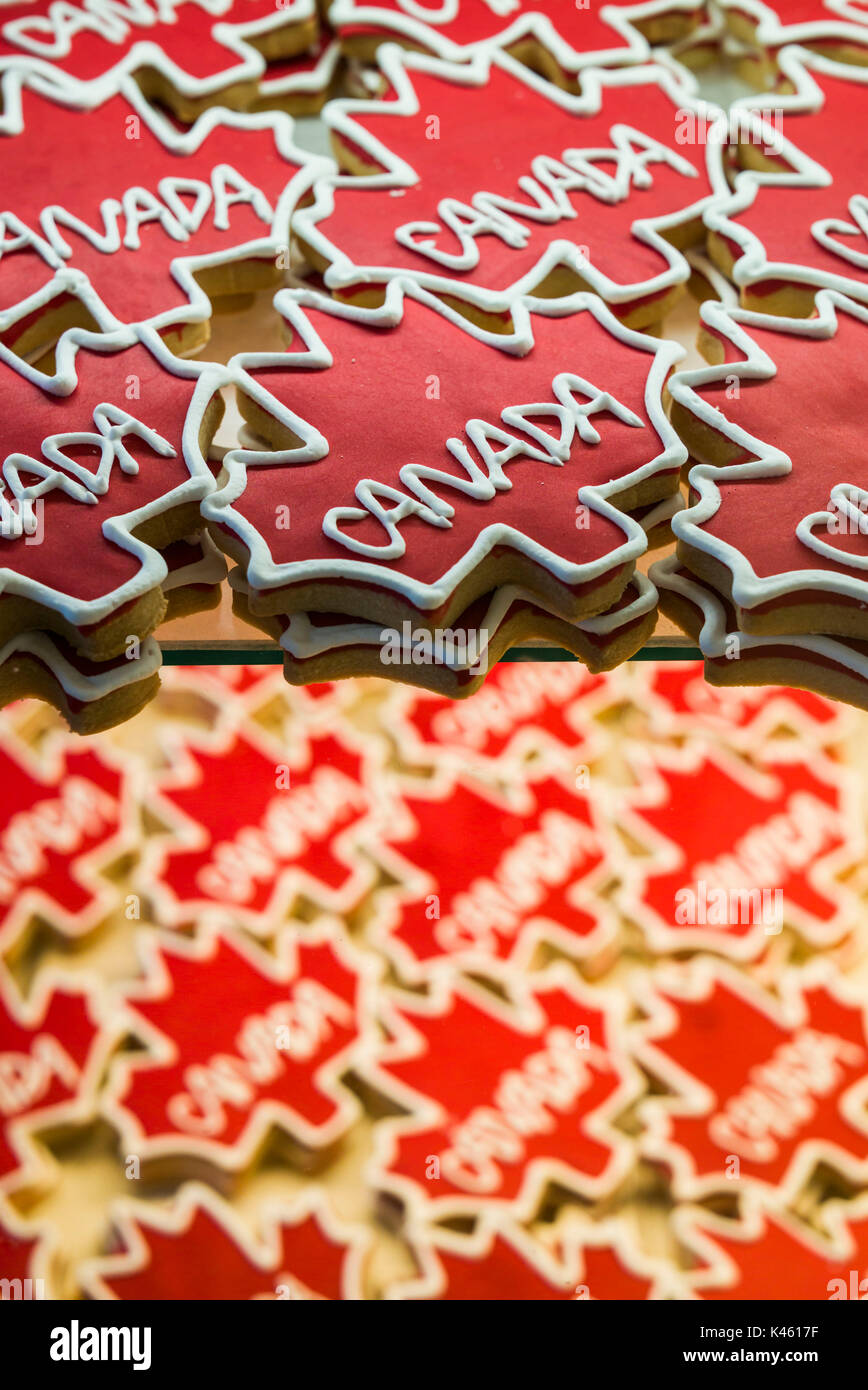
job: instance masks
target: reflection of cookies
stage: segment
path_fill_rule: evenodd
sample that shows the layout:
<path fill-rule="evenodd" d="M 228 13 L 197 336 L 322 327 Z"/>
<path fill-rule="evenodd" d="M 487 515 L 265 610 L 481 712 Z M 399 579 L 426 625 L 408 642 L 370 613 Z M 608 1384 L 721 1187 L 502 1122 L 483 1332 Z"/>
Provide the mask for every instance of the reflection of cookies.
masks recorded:
<path fill-rule="evenodd" d="M 866 1124 L 856 1098 L 868 1075 L 868 1045 L 863 1008 L 841 988 L 803 974 L 782 981 L 785 1004 L 774 1003 L 730 967 L 702 959 L 681 970 L 657 974 L 646 1003 L 652 1014 L 646 1046 L 639 1051 L 644 1065 L 668 1086 L 670 1094 L 651 1097 L 639 1107 L 646 1129 L 641 1144 L 644 1153 L 667 1167 L 675 1196 L 693 1201 L 715 1192 L 758 1193 L 784 1204 L 800 1191 L 822 1159 L 864 1186 Z"/>
<path fill-rule="evenodd" d="M 98 1299 L 173 1300 L 197 1299 L 231 1301 L 250 1299 L 349 1299 L 362 1297 L 362 1254 L 365 1242 L 363 1231 L 342 1228 L 334 1219 L 323 1196 L 314 1189 L 307 1196 L 261 1212 L 260 1230 L 254 1235 L 230 1205 L 201 1183 L 185 1183 L 168 1210 L 153 1203 L 118 1202 L 112 1210 L 116 1252 L 84 1263 L 77 1271 L 79 1283 L 89 1297 Z"/>

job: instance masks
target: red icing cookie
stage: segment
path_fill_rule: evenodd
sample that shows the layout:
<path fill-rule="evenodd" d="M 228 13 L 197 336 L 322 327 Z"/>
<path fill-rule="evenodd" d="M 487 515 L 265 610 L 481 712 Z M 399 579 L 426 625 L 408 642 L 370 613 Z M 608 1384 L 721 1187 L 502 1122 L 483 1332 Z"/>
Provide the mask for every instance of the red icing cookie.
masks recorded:
<path fill-rule="evenodd" d="M 270 743 L 249 724 L 243 731 L 230 727 L 212 739 L 175 741 L 172 763 L 150 802 L 154 814 L 171 829 L 150 841 L 140 867 L 141 892 L 153 900 L 161 926 L 184 926 L 206 917 L 237 922 L 266 935 L 275 933 L 300 892 L 336 912 L 353 909 L 374 879 L 374 868 L 361 850 L 379 844 L 383 811 L 368 747 L 354 740 L 344 727 L 338 732 L 300 727 L 296 721 L 288 743 Z"/>
<path fill-rule="evenodd" d="M 451 757 L 465 767 L 499 767 L 520 759 L 529 745 L 537 747 L 541 737 L 577 754 L 577 761 L 587 762 L 587 749 L 593 742 L 593 727 L 589 716 L 595 709 L 616 701 L 617 676 L 592 674 L 580 663 L 500 662 L 490 674 L 483 689 L 468 701 L 459 703 L 431 693 L 397 690 L 389 702 L 388 725 L 399 741 L 404 758 L 414 763 L 434 761 L 439 765 Z"/>
<path fill-rule="evenodd" d="M 764 748 L 776 728 L 782 726 L 799 731 L 799 737 L 828 745 L 836 741 L 847 727 L 846 712 L 835 702 L 808 691 L 779 686 L 739 686 L 717 689 L 704 678 L 702 662 L 681 661 L 673 662 L 643 662 L 635 672 L 637 690 L 631 693 L 648 717 L 654 734 L 669 738 L 686 735 L 724 737 L 728 745 L 751 750 Z M 653 567 L 652 579 L 660 587 L 662 577 L 671 573 L 668 559 Z"/>
<path fill-rule="evenodd" d="M 19 1178 L 36 1161 L 28 1142 L 30 1128 L 45 1126 L 88 1108 L 114 1040 L 98 1018 L 95 1004 L 89 995 L 43 975 L 39 993 L 24 1007 L 13 993 L 4 989 L 4 979 L 0 974 L 0 1188 Z"/>
<path fill-rule="evenodd" d="M 643 1300 L 651 1297 L 659 1273 L 638 1255 L 625 1233 L 614 1221 L 568 1229 L 553 1252 L 519 1226 L 507 1221 L 496 1224 L 480 1219 L 472 1236 L 458 1236 L 442 1226 L 429 1238 L 422 1229 L 412 1240 L 419 1269 L 418 1278 L 392 1285 L 387 1294 L 390 1299 L 415 1300 L 474 1301 L 479 1300 L 510 1301 Z"/>
<path fill-rule="evenodd" d="M 706 303 L 701 312 L 725 359 L 720 365 L 677 374 L 668 385 L 677 406 L 731 445 L 735 461 L 724 467 L 697 465 L 690 472 L 693 505 L 672 519 L 681 558 L 689 564 L 692 552 L 727 567 L 739 627 L 749 629 L 754 612 L 781 633 L 804 630 L 805 619 L 791 609 L 792 602 L 824 604 L 824 630 L 851 635 L 868 598 L 868 528 L 863 526 L 864 478 L 856 461 L 862 457 L 864 434 L 864 357 L 868 340 L 868 310 L 828 290 L 818 297 L 818 316 L 810 320 L 778 319 Z"/>
<path fill-rule="evenodd" d="M 415 982 L 455 968 L 482 974 L 504 974 L 503 966 L 523 968 L 531 962 L 542 940 L 571 955 L 586 956 L 606 945 L 616 934 L 616 920 L 598 891 L 611 873 L 611 845 L 593 812 L 594 797 L 576 787 L 561 773 L 521 783 L 518 796 L 506 798 L 463 781 L 442 779 L 418 795 L 404 793 L 405 813 L 395 818 L 380 856 L 402 887 L 382 891 L 378 913 L 370 930 L 377 946 L 393 958 L 401 975 Z"/>
<path fill-rule="evenodd" d="M 293 599 L 292 585 L 339 582 L 346 597 L 340 608 L 352 614 L 355 586 L 375 587 L 387 603 L 402 602 L 408 616 L 423 610 L 429 623 L 490 588 L 479 565 L 501 555 L 523 556 L 542 586 L 598 584 L 643 553 L 648 542 L 641 526 L 617 510 L 619 493 L 637 485 L 661 496 L 671 492 L 684 452 L 661 409 L 660 392 L 668 366 L 681 350 L 624 329 L 592 295 L 567 300 L 572 316 L 529 315 L 522 304 L 512 306 L 512 352 L 492 350 L 499 336 L 458 332 L 421 289 L 394 281 L 382 310 L 356 310 L 305 291 L 282 291 L 275 302 L 307 350 L 235 360 L 255 373 L 242 388 L 241 407 L 260 430 L 272 428 L 283 452 L 233 450 L 225 456 L 223 487 L 202 506 L 218 544 L 247 551 L 246 579 L 252 589 L 273 590 L 284 609 L 311 606 Z M 389 411 L 383 414 L 382 382 L 389 381 Z"/>
<path fill-rule="evenodd" d="M 503 298 L 536 291 L 556 272 L 542 293 L 560 296 L 588 287 L 601 294 L 619 316 L 647 324 L 662 317 L 662 300 L 689 279 L 688 263 L 670 242 L 700 219 L 711 195 L 728 192 L 720 160 L 727 123 L 719 109 L 702 103 L 665 68 L 653 65 L 588 74 L 580 97 L 561 91 L 499 51 L 481 51 L 471 62 L 456 65 L 387 46 L 379 61 L 396 94 L 392 100 L 330 102 L 323 114 L 339 144 L 349 152 L 356 172 L 320 180 L 313 205 L 298 210 L 293 223 L 298 239 L 331 289 L 341 289 L 347 298 L 406 273 L 435 292 L 461 298 L 477 313 L 499 315 Z M 698 121 L 704 138 L 694 138 Z"/>
<path fill-rule="evenodd" d="M 529 1220 L 549 1180 L 585 1196 L 600 1196 L 616 1187 L 632 1164 L 631 1145 L 610 1123 L 613 1116 L 628 1107 L 638 1094 L 639 1082 L 618 1041 L 621 1000 L 599 991 L 589 992 L 577 984 L 575 974 L 558 968 L 533 976 L 534 985 L 518 992 L 519 1009 L 499 1004 L 492 994 L 464 983 L 400 1005 L 391 1024 L 395 1042 L 373 1080 L 411 1114 L 380 1123 L 372 1181 L 430 1219 L 490 1212 Z"/>
<path fill-rule="evenodd" d="M 370 1007 L 371 967 L 349 950 L 333 927 L 307 928 L 299 938 L 286 931 L 274 958 L 231 934 L 204 934 L 200 940 L 143 941 L 148 976 L 140 987 L 126 990 L 130 1027 L 147 1043 L 147 1050 L 116 1059 L 105 1104 L 129 1151 L 141 1156 L 210 1162 L 228 1169 L 244 1169 L 258 1152 L 273 1126 L 290 1132 L 299 1142 L 312 1147 L 327 1145 L 343 1134 L 359 1113 L 356 1101 L 338 1080 L 372 1044 L 373 1024 Z"/>
<path fill-rule="evenodd" d="M 329 11 L 329 21 L 350 49 L 362 39 L 392 38 L 414 47 L 422 46 L 443 57 L 457 60 L 490 43 L 506 48 L 532 40 L 547 51 L 570 77 L 592 63 L 641 61 L 650 56 L 650 48 L 638 25 L 676 16 L 688 26 L 698 18 L 703 8 L 702 0 L 653 0 L 649 3 L 572 6 L 560 0 L 444 0 L 376 0 L 335 0 Z"/>
<path fill-rule="evenodd" d="M 54 928 L 72 936 L 81 936 L 103 919 L 118 896 L 99 873 L 99 866 L 120 857 L 133 841 L 130 826 L 131 775 L 105 746 L 93 741 L 83 749 L 70 739 L 54 739 L 49 760 L 38 761 L 14 736 L 11 726 L 1 716 L 0 781 L 4 789 L 0 818 L 0 942 L 37 911 L 48 917 Z"/>
<path fill-rule="evenodd" d="M 641 1145 L 647 1157 L 666 1165 L 675 1196 L 693 1199 L 714 1192 L 757 1190 L 783 1203 L 799 1192 L 820 1160 L 862 1185 L 866 1179 L 866 1125 L 862 1101 L 868 1070 L 868 1046 L 863 1009 L 834 985 L 809 979 L 783 981 L 784 1006 L 777 1005 L 728 966 L 700 961 L 681 974 L 658 977 L 657 998 L 663 1009 L 649 1028 L 649 1043 L 640 1052 L 642 1061 L 673 1093 L 648 1099 L 639 1109 L 647 1128 Z"/>
<path fill-rule="evenodd" d="M 752 307 L 772 292 L 794 287 L 809 291 L 831 288 L 864 300 L 868 297 L 868 153 L 861 135 L 868 113 L 868 71 L 861 67 L 836 64 L 818 56 L 789 50 L 780 57 L 781 70 L 796 89 L 795 94 L 763 98 L 764 105 L 784 114 L 779 129 L 749 112 L 759 99 L 745 99 L 737 109 L 737 134 L 744 143 L 759 146 L 774 162 L 774 169 L 744 170 L 736 175 L 734 192 L 707 209 L 706 222 L 733 263 L 732 275 L 738 285 L 750 291 Z M 865 42 L 868 62 L 868 9 L 866 13 Z"/>
<path fill-rule="evenodd" d="M 821 1301 L 864 1300 L 868 1291 L 868 1216 L 863 1198 L 852 1202 L 828 1202 L 821 1208 L 820 1219 L 829 1236 L 818 1234 L 789 1216 L 755 1203 L 740 1221 L 727 1220 L 699 1208 L 677 1208 L 672 1216 L 680 1240 L 698 1254 L 701 1264 L 688 1278 L 690 1293 L 708 1301 Z"/>
<path fill-rule="evenodd" d="M 186 97 L 199 100 L 214 98 L 230 85 L 253 81 L 263 73 L 266 63 L 256 45 L 282 43 L 290 53 L 299 43 L 291 31 L 300 25 L 314 26 L 317 0 L 283 0 L 276 13 L 274 0 L 139 0 L 119 7 L 101 0 L 86 3 L 59 3 L 55 0 L 5 0 L 0 25 L 0 67 L 14 65 L 36 71 L 80 105 L 96 106 L 114 93 L 126 75 L 146 70 Z"/>
<path fill-rule="evenodd" d="M 229 264 L 260 262 L 263 284 L 274 282 L 276 254 L 287 245 L 289 219 L 294 203 L 324 164 L 296 149 L 290 118 L 278 112 L 251 115 L 211 109 L 185 130 L 149 105 L 132 82 L 94 111 L 64 110 L 57 93 L 36 77 L 12 73 L 6 87 L 7 114 L 16 131 L 1 142 L 5 179 L 0 276 L 0 327 L 9 349 L 20 343 L 22 356 L 52 340 L 39 320 L 64 308 L 72 295 L 106 333 L 134 323 L 148 324 L 151 342 L 158 333 L 195 333 L 193 344 L 203 342 L 211 309 L 209 294 L 194 277 L 210 274 L 209 292 L 234 289 Z"/>
<path fill-rule="evenodd" d="M 107 352 L 114 341 L 74 329 L 70 347 L 78 384 L 72 395 L 49 394 L 22 379 L 12 368 L 0 363 L 0 402 L 5 458 L 0 505 L 4 536 L 0 541 L 0 591 L 4 596 L 28 598 L 81 629 L 97 624 L 164 582 L 169 569 L 159 552 L 132 535 L 137 528 L 156 521 L 171 527 L 173 509 L 196 503 L 213 487 L 213 479 L 198 451 L 199 424 L 191 428 L 187 414 L 196 383 L 170 373 L 142 345 Z"/>
<path fill-rule="evenodd" d="M 352 1299 L 360 1297 L 360 1269 L 364 1238 L 357 1232 L 343 1231 L 330 1214 L 324 1200 L 311 1191 L 289 1208 L 272 1207 L 263 1213 L 262 1231 L 254 1236 L 233 1208 L 210 1188 L 195 1182 L 184 1184 L 169 1210 L 150 1204 L 122 1201 L 113 1208 L 116 1251 L 80 1265 L 77 1277 L 89 1298 L 151 1301 L 216 1300 Z"/>
<path fill-rule="evenodd" d="M 755 959 L 787 923 L 818 948 L 834 944 L 857 925 L 860 909 L 837 875 L 861 862 L 865 848 L 858 807 L 857 785 L 846 767 L 825 759 L 813 744 L 802 754 L 767 753 L 761 761 L 749 765 L 715 744 L 697 740 L 680 749 L 664 749 L 642 755 L 635 749 L 636 790 L 619 810 L 619 820 L 650 855 L 633 861 L 619 904 L 627 917 L 641 925 L 654 950 L 710 949 L 739 959 Z"/>

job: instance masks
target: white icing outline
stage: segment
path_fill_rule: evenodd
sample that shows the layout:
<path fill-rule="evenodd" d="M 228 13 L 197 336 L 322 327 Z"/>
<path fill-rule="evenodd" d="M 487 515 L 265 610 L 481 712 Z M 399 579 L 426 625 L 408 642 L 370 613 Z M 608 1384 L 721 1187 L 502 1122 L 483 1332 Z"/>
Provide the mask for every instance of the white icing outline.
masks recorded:
<path fill-rule="evenodd" d="M 750 327 L 817 340 L 833 337 L 838 325 L 836 309 L 848 313 L 868 327 L 868 306 L 860 305 L 831 289 L 818 292 L 816 317 L 806 319 L 774 317 L 709 301 L 701 306 L 700 316 L 710 329 L 729 339 L 744 356 L 743 360 L 674 373 L 668 382 L 671 398 L 712 430 L 732 441 L 737 448 L 755 456 L 750 461 L 723 466 L 699 464 L 690 469 L 689 480 L 698 500 L 672 519 L 672 528 L 678 542 L 706 553 L 730 570 L 732 578 L 732 601 L 737 608 L 748 609 L 803 589 L 818 590 L 868 603 L 868 583 L 863 579 L 819 569 L 803 568 L 760 577 L 746 556 L 734 546 L 704 530 L 702 525 L 716 515 L 721 504 L 720 483 L 786 475 L 792 471 L 792 462 L 783 451 L 760 439 L 726 417 L 702 396 L 701 387 L 733 377 L 761 382 L 777 375 L 775 363 L 744 330 Z M 843 551 L 835 558 L 843 565 L 851 563 Z"/>
<path fill-rule="evenodd" d="M 257 101 L 271 100 L 291 95 L 317 94 L 327 89 L 333 81 L 342 57 L 340 45 L 337 39 L 331 38 L 325 45 L 315 65 L 311 69 L 288 73 L 280 77 L 263 78 L 259 81 Z M 308 55 L 299 53 L 299 59 Z"/>
<path fill-rule="evenodd" d="M 742 288 L 770 279 L 821 289 L 835 289 L 854 298 L 868 301 L 868 282 L 797 263 L 768 260 L 764 244 L 752 230 L 738 220 L 740 214 L 750 210 L 762 188 L 833 188 L 833 181 L 829 172 L 761 116 L 762 111 L 772 108 L 785 114 L 819 112 L 826 97 L 813 72 L 868 88 L 868 67 L 842 63 L 790 46 L 777 55 L 778 67 L 797 90 L 785 95 L 774 92 L 740 99 L 731 108 L 734 132 L 763 148 L 770 149 L 789 166 L 786 170 L 741 170 L 735 175 L 733 191 L 710 204 L 704 216 L 708 229 L 735 243 L 741 254 L 736 254 L 730 277 Z M 837 241 L 830 247 L 830 229 L 843 230 L 849 225 L 839 218 L 822 218 L 812 224 L 811 232 L 820 245 L 856 265 L 860 265 L 859 254 Z M 855 221 L 861 206 L 858 192 L 847 202 Z M 863 38 L 868 48 L 868 23 Z M 851 229 L 858 232 L 861 223 Z"/>
<path fill-rule="evenodd" d="M 203 518 L 232 530 L 249 552 L 245 572 L 250 588 L 264 591 L 299 579 L 309 582 L 336 577 L 374 583 L 405 596 L 420 609 L 437 608 L 496 545 L 509 544 L 567 584 L 584 583 L 638 558 L 647 550 L 647 536 L 641 525 L 611 502 L 620 492 L 660 473 L 677 469 L 688 456 L 663 410 L 661 397 L 669 368 L 683 357 L 685 350 L 673 341 L 654 339 L 624 327 L 597 296 L 582 292 L 558 302 L 542 301 L 532 307 L 541 316 L 558 317 L 585 310 L 620 340 L 651 355 L 645 386 L 645 409 L 663 448 L 655 458 L 614 482 L 597 487 L 589 485 L 576 489 L 578 500 L 617 525 L 626 535 L 623 545 L 596 560 L 576 565 L 510 527 L 498 522 L 484 527 L 470 549 L 436 583 L 428 584 L 359 558 L 274 562 L 266 540 L 233 504 L 244 494 L 247 468 L 291 465 L 325 458 L 329 445 L 320 431 L 280 403 L 262 384 L 249 376 L 242 389 L 303 441 L 298 448 L 276 452 L 232 449 L 224 457 L 225 482 L 201 503 Z M 388 284 L 384 306 L 370 310 L 343 304 L 308 290 L 282 290 L 273 303 L 307 347 L 306 353 L 240 354 L 228 364 L 230 373 L 274 366 L 285 370 L 292 367 L 327 368 L 334 360 L 303 311 L 305 305 L 353 322 L 389 327 L 400 323 L 405 295 L 435 309 L 453 322 L 460 316 L 412 282 L 395 279 Z M 518 300 L 511 307 L 514 331 L 509 339 L 468 324 L 466 329 L 480 341 L 523 355 L 533 345 L 530 308 Z M 202 406 L 212 377 L 205 373 L 196 391 Z M 187 425 L 195 422 L 196 412 L 191 405 Z"/>
<path fill-rule="evenodd" d="M 194 537 L 184 539 L 198 548 L 201 553 L 199 558 L 187 564 L 169 570 L 167 578 L 162 585 L 163 592 L 167 593 L 189 585 L 206 585 L 211 586 L 222 583 L 227 577 L 228 567 L 222 552 L 216 547 L 207 530 L 203 530 Z"/>
<path fill-rule="evenodd" d="M 824 0 L 824 7 L 828 12 L 829 18 L 792 24 L 782 21 L 775 9 L 759 0 L 718 0 L 718 7 L 725 13 L 730 10 L 742 12 L 755 21 L 756 29 L 754 40 L 759 47 L 776 48 L 782 45 L 817 42 L 839 39 L 868 47 L 868 13 L 864 10 L 856 10 L 845 0 Z M 779 9 L 784 12 L 786 0 L 779 0 Z"/>
<path fill-rule="evenodd" d="M 510 21 L 509 11 L 520 8 L 518 3 L 502 6 L 504 13 L 498 14 L 491 0 L 492 35 L 467 45 L 451 39 L 437 28 L 437 23 L 450 24 L 460 16 L 460 0 L 442 0 L 439 10 L 414 4 L 414 0 L 403 0 L 409 14 L 354 0 L 334 0 L 328 14 L 329 24 L 340 33 L 342 26 L 367 26 L 384 29 L 384 41 L 402 37 L 411 43 L 420 44 L 437 56 L 454 61 L 461 61 L 489 47 L 506 48 L 525 39 L 534 38 L 549 52 L 567 75 L 575 75 L 589 66 L 642 62 L 650 56 L 650 45 L 633 22 L 678 12 L 694 13 L 702 9 L 703 0 L 648 0 L 630 5 L 604 5 L 599 15 L 624 42 L 618 47 L 583 51 L 567 41 L 547 16 L 533 10 L 524 10 Z M 565 12 L 570 8 L 570 0 L 564 0 Z M 506 27 L 497 32 L 501 20 Z"/>
<path fill-rule="evenodd" d="M 729 122 L 720 108 L 697 98 L 696 82 L 686 70 L 680 80 L 670 68 L 656 64 L 611 70 L 589 69 L 583 78 L 581 95 L 561 90 L 496 48 L 477 52 L 468 63 L 456 64 L 388 44 L 378 49 L 378 63 L 395 92 L 395 100 L 348 98 L 327 102 L 320 115 L 330 130 L 362 148 L 385 172 L 368 176 L 336 173 L 315 180 L 313 203 L 295 211 L 292 230 L 328 262 L 323 281 L 332 290 L 370 283 L 383 284 L 394 278 L 410 278 L 422 286 L 495 313 L 501 301 L 532 293 L 555 266 L 565 266 L 579 274 L 611 305 L 657 294 L 690 278 L 686 259 L 661 233 L 701 216 L 711 202 L 729 192 L 721 157 Z M 335 189 L 392 190 L 416 185 L 417 173 L 354 119 L 355 114 L 414 115 L 420 110 L 411 75 L 416 70 L 459 85 L 480 87 L 486 85 L 492 65 L 498 67 L 569 115 L 596 114 L 602 109 L 604 89 L 655 83 L 673 101 L 673 130 L 678 110 L 694 114 L 707 125 L 705 173 L 712 191 L 671 214 L 633 221 L 630 235 L 659 254 L 667 266 L 655 276 L 626 285 L 614 282 L 583 257 L 578 244 L 562 237 L 553 239 L 541 253 L 535 266 L 508 287 L 495 291 L 448 275 L 421 270 L 359 265 L 328 239 L 327 228 L 320 229 L 333 213 Z M 678 156 L 675 140 L 671 146 L 660 146 L 670 156 Z M 556 109 L 553 113 L 553 133 L 558 130 Z M 693 166 L 690 177 L 702 177 Z M 488 198 L 512 197 L 488 193 Z"/>
<path fill-rule="evenodd" d="M 149 104 L 133 80 L 127 78 L 118 91 L 167 152 L 166 171 L 172 173 L 171 153 L 183 155 L 195 153 L 216 128 L 239 132 L 271 131 L 277 153 L 287 162 L 287 179 L 272 211 L 270 228 L 260 237 L 208 254 L 178 255 L 167 266 L 183 297 L 179 304 L 140 321 L 119 319 L 104 303 L 97 289 L 82 271 L 59 260 L 53 277 L 26 299 L 0 311 L 0 333 L 6 332 L 19 319 L 46 305 L 51 298 L 62 293 L 74 293 L 105 335 L 119 334 L 124 330 L 141 341 L 176 374 L 202 371 L 207 364 L 207 355 L 188 361 L 166 351 L 159 329 L 208 321 L 212 314 L 211 300 L 194 278 L 202 270 L 255 258 L 273 261 L 289 242 L 292 211 L 318 178 L 334 167 L 331 160 L 313 154 L 295 145 L 293 117 L 282 111 L 239 112 L 218 106 L 208 108 L 189 128 L 181 129 Z M 0 357 L 28 379 L 53 392 L 69 394 L 76 385 L 74 362 L 76 328 L 62 333 L 56 347 L 57 366 L 53 375 L 42 373 L 0 343 Z M 2 89 L 11 133 L 20 133 L 24 127 L 22 94 L 29 88 L 61 107 L 73 105 L 35 76 L 16 71 L 2 75 Z M 147 267 L 143 264 L 141 278 L 146 279 Z"/>
<path fill-rule="evenodd" d="M 243 23 L 217 22 L 211 28 L 212 38 L 226 49 L 228 59 L 235 58 L 235 63 L 209 77 L 194 78 L 177 65 L 161 44 L 150 40 L 137 40 L 116 63 L 99 76 L 87 79 L 77 78 L 50 60 L 27 52 L 0 58 L 0 69 L 32 73 L 44 79 L 55 97 L 83 109 L 94 109 L 121 90 L 134 74 L 144 68 L 154 69 L 180 96 L 194 100 L 207 99 L 233 85 L 257 81 L 266 71 L 266 60 L 249 40 L 259 38 L 273 30 L 300 24 L 317 16 L 317 0 L 284 0 L 276 13 Z M 235 0 L 195 0 L 197 7 L 214 16 L 229 14 L 237 7 L 240 13 L 244 7 Z M 191 0 L 159 0 L 160 6 L 174 8 Z"/>

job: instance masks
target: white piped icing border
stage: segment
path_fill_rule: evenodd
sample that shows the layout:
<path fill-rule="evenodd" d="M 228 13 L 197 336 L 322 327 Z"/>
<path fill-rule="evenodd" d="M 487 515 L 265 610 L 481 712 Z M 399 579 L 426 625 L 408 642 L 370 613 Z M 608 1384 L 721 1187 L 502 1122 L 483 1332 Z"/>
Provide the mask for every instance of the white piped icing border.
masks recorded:
<path fill-rule="evenodd" d="M 303 442 L 295 449 L 276 451 L 231 449 L 223 459 L 225 482 L 201 503 L 204 519 L 232 530 L 250 554 L 245 577 L 253 589 L 266 590 L 300 580 L 310 582 L 340 578 L 375 583 L 405 597 L 421 609 L 438 608 L 496 545 L 509 544 L 569 586 L 589 582 L 645 553 L 648 539 L 642 526 L 612 503 L 619 493 L 662 472 L 674 471 L 686 461 L 687 453 L 662 407 L 662 393 L 670 368 L 684 356 L 684 349 L 674 342 L 652 338 L 623 326 L 596 295 L 579 293 L 565 300 L 534 303 L 534 313 L 556 317 L 586 311 L 619 340 L 650 355 L 645 387 L 645 406 L 652 426 L 664 447 L 655 458 L 611 484 L 578 488 L 577 500 L 624 531 L 624 544 L 597 560 L 576 565 L 511 527 L 498 523 L 484 527 L 465 555 L 435 582 L 425 584 L 384 565 L 374 565 L 360 558 L 308 560 L 276 563 L 264 537 L 233 505 L 245 492 L 247 468 L 293 465 L 325 458 L 330 446 L 320 431 L 276 400 L 262 383 L 249 376 L 242 389 Z M 388 285 L 384 305 L 374 310 L 339 303 L 309 290 L 281 290 L 273 301 L 308 351 L 292 354 L 292 363 L 317 368 L 329 367 L 334 359 L 303 311 L 305 304 L 337 317 L 378 326 L 394 326 L 401 321 L 405 296 L 423 302 L 453 321 L 459 316 L 412 281 L 394 280 Z M 514 332 L 508 339 L 468 323 L 467 328 L 479 340 L 523 356 L 533 345 L 531 313 L 527 304 L 519 300 L 511 306 Z M 286 353 L 237 355 L 224 370 L 201 376 L 197 390 L 200 408 L 213 381 L 215 389 L 238 372 L 291 365 Z M 187 424 L 197 423 L 192 406 Z"/>
<path fill-rule="evenodd" d="M 20 657 L 31 655 L 46 666 L 56 681 L 70 698 L 84 702 L 89 702 L 115 693 L 159 672 L 161 665 L 161 650 L 154 638 L 149 637 L 140 642 L 139 655 L 135 659 L 120 657 L 112 662 L 106 662 L 103 670 L 90 674 L 83 672 L 62 653 L 58 645 L 48 633 L 34 630 L 18 634 L 0 647 L 0 668 Z"/>

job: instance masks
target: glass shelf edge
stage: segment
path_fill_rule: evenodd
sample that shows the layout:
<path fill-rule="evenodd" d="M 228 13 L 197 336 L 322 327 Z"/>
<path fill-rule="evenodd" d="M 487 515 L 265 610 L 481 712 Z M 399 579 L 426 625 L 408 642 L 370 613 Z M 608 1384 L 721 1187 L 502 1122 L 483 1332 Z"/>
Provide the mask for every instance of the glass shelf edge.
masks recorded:
<path fill-rule="evenodd" d="M 227 644 L 219 642 L 207 643 L 168 641 L 162 644 L 163 661 L 166 666 L 185 665 L 282 665 L 282 653 L 275 647 L 256 642 Z M 700 651 L 691 645 L 665 642 L 658 645 L 652 643 L 639 650 L 628 660 L 635 661 L 663 661 L 702 660 Z M 579 659 L 564 648 L 518 646 L 508 651 L 499 659 L 503 662 L 573 662 Z"/>

